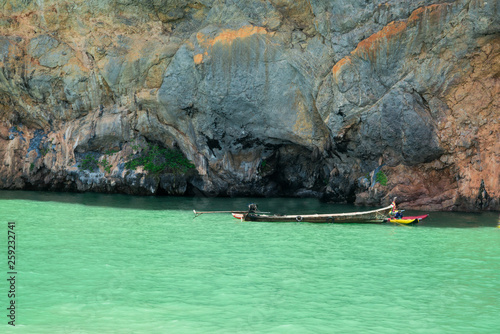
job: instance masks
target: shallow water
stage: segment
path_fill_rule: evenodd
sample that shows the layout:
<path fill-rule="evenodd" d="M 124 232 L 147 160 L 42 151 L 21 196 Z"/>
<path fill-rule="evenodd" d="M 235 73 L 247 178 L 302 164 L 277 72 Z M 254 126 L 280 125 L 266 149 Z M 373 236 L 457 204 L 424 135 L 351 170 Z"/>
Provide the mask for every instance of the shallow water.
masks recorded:
<path fill-rule="evenodd" d="M 325 204 L 313 199 L 227 199 L 148 197 L 117 195 L 0 191 L 0 245 L 7 245 L 7 221 L 16 221 L 16 327 L 7 325 L 8 287 L 5 278 L 0 285 L 2 331 L 25 333 L 497 333 L 500 326 L 500 228 L 496 228 L 498 213 L 473 214 L 434 212 L 418 226 L 241 222 L 226 214 L 203 215 L 195 219 L 192 210 L 244 210 L 249 202 L 257 201 L 263 211 L 290 213 L 315 213 L 359 211 L 357 206 Z M 7 278 L 7 246 L 2 246 L 4 256 L 3 275 Z M 408 215 L 422 213 L 407 211 Z"/>

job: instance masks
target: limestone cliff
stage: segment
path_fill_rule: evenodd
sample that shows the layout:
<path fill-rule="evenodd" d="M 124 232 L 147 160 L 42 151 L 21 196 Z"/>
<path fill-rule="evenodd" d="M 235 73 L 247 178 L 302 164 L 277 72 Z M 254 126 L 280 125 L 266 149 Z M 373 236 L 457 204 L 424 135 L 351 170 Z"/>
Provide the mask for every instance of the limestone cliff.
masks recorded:
<path fill-rule="evenodd" d="M 215 196 L 316 196 L 329 200 L 378 205 L 395 197 L 407 208 L 458 210 L 500 210 L 500 3 L 496 1 L 442 1 L 242 0 L 161 0 L 41 1 L 0 0 L 0 187 L 6 189 L 41 189 L 159 194 L 203 194 Z M 156 154 L 168 148 L 181 153 L 194 164 L 195 170 L 158 167 L 166 160 Z"/>

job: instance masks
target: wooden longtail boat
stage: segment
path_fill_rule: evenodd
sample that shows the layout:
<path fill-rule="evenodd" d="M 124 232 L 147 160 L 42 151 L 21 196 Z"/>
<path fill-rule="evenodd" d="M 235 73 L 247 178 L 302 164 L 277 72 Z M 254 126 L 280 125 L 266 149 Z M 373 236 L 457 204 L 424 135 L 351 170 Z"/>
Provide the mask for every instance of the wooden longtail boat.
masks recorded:
<path fill-rule="evenodd" d="M 193 210 L 195 217 L 207 213 L 232 213 L 233 217 L 245 221 L 268 222 L 297 222 L 320 223 L 389 223 L 411 225 L 418 223 L 420 220 L 425 219 L 428 215 L 408 217 L 402 217 L 401 211 L 396 210 L 395 197 L 392 204 L 386 207 L 374 210 L 358 212 L 344 213 L 318 214 L 292 215 L 272 215 L 268 212 L 263 212 L 259 211 L 256 204 L 250 204 L 248 211 L 206 211 L 204 212 Z"/>
<path fill-rule="evenodd" d="M 321 223 L 382 223 L 389 222 L 389 214 L 393 208 L 392 203 L 391 205 L 380 209 L 368 211 L 347 213 L 317 214 L 295 215 L 271 215 L 257 212 L 253 212 L 253 210 L 249 210 L 249 212 L 232 212 L 233 217 L 237 218 L 243 221 L 272 222 L 298 222 Z"/>

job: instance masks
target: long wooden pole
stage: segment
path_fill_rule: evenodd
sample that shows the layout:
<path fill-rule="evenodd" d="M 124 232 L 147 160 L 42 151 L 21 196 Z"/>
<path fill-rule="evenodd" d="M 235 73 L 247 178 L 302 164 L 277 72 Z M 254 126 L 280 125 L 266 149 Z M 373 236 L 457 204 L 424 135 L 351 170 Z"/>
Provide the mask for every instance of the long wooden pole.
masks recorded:
<path fill-rule="evenodd" d="M 248 213 L 248 211 L 199 211 L 193 210 L 194 214 L 197 215 L 203 214 L 218 213 Z"/>
<path fill-rule="evenodd" d="M 202 214 L 222 213 L 233 213 L 244 214 L 248 213 L 248 209 L 247 211 L 199 211 L 193 210 L 194 213 L 196 217 Z M 260 213 L 270 213 L 268 212 L 257 212 Z"/>

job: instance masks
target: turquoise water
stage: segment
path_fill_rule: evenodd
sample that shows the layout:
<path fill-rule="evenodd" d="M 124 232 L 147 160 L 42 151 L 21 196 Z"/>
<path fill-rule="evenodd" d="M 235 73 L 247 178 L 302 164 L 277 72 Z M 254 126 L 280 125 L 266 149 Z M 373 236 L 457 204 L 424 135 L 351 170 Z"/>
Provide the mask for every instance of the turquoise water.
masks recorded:
<path fill-rule="evenodd" d="M 119 195 L 77 194 L 1 191 L 0 195 L 2 276 L 7 278 L 7 221 L 16 221 L 16 327 L 7 325 L 8 288 L 6 278 L 0 285 L 1 331 L 25 333 L 498 333 L 500 326 L 500 229 L 496 228 L 498 213 L 469 214 L 457 213 L 434 213 L 419 226 L 310 224 L 304 223 L 254 223 L 235 220 L 228 214 L 203 215 L 194 219 L 192 209 L 207 210 L 244 209 L 251 199 L 227 199 L 139 197 Z M 311 199 L 257 199 L 261 210 L 277 212 L 298 213 L 356 211 L 356 207 L 327 204 Z"/>

